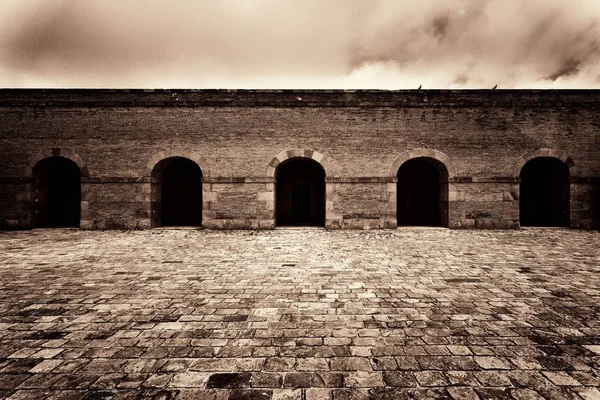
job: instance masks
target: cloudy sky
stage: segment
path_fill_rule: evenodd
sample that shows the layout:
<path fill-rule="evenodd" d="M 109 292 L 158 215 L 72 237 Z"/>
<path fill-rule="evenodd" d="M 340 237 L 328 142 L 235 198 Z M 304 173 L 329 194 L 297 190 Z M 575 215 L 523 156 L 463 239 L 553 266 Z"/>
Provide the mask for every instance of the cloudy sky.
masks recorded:
<path fill-rule="evenodd" d="M 0 87 L 211 88 L 379 88 L 383 89 L 428 88 L 490 88 L 497 84 L 502 88 L 600 88 L 600 0 L 0 0 Z"/>

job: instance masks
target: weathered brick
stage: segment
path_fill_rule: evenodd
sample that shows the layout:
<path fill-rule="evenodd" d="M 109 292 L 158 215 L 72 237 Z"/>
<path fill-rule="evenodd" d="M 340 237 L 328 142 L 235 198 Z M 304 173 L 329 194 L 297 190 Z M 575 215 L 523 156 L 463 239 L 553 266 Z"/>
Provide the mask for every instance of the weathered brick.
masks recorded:
<path fill-rule="evenodd" d="M 580 228 L 599 228 L 600 220 L 598 207 L 600 158 L 595 125 L 600 102 L 597 91 L 435 91 L 299 91 L 180 91 L 176 104 L 168 91 L 87 90 L 79 92 L 2 89 L 0 93 L 1 118 L 0 137 L 5 144 L 0 161 L 5 175 L 0 182 L 0 229 L 21 229 L 35 226 L 38 216 L 31 211 L 43 203 L 33 201 L 38 195 L 30 180 L 33 164 L 48 155 L 68 158 L 78 164 L 83 176 L 79 226 L 84 229 L 147 229 L 160 220 L 159 199 L 151 175 L 152 167 L 166 157 L 181 156 L 197 162 L 203 174 L 203 226 L 212 229 L 271 229 L 275 227 L 274 177 L 277 167 L 291 157 L 310 158 L 326 167 L 326 226 L 330 228 L 396 228 L 396 176 L 399 160 L 422 157 L 440 161 L 450 173 L 449 182 L 442 185 L 444 201 L 442 224 L 454 228 L 517 228 L 519 224 L 519 165 L 530 155 L 559 158 L 571 171 L 570 226 Z M 311 101 L 292 101 L 299 96 L 311 96 Z"/>

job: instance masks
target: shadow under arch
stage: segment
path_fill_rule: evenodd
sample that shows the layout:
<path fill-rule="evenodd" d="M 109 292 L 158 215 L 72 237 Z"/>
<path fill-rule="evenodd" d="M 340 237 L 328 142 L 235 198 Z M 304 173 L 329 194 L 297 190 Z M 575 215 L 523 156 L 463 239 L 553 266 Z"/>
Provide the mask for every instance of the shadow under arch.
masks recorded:
<path fill-rule="evenodd" d="M 60 155 L 51 155 L 38 161 L 31 169 L 32 214 L 31 223 L 32 228 L 80 227 L 81 223 L 82 177 L 81 166 L 71 159 Z"/>
<path fill-rule="evenodd" d="M 520 155 L 513 168 L 513 176 L 519 180 L 519 220 L 521 226 L 545 226 L 568 227 L 571 223 L 570 213 L 571 209 L 571 179 L 577 176 L 577 168 L 573 159 L 564 152 L 548 148 L 540 148 Z"/>
<path fill-rule="evenodd" d="M 538 149 L 538 150 L 524 154 L 515 165 L 515 174 L 518 167 L 519 193 L 519 221 L 521 226 L 560 227 L 570 227 L 570 203 L 571 199 L 570 186 L 571 178 L 575 172 L 575 165 L 571 158 L 562 153 L 547 149 Z"/>
<path fill-rule="evenodd" d="M 151 202 L 152 226 L 156 227 L 165 226 L 202 226 L 202 189 L 203 175 L 200 166 L 194 161 L 188 158 L 179 156 L 171 156 L 158 161 L 151 170 Z"/>
<path fill-rule="evenodd" d="M 276 226 L 326 226 L 326 178 L 332 175 L 331 164 L 323 154 L 309 149 L 292 149 L 280 153 L 272 159 L 267 168 L 267 176 L 274 178 L 274 217 Z"/>
<path fill-rule="evenodd" d="M 449 227 L 449 178 L 456 175 L 455 169 L 449 157 L 443 153 L 432 149 L 412 149 L 397 157 L 392 165 L 393 176 L 397 178 L 396 191 L 396 217 L 398 226 L 432 226 Z"/>

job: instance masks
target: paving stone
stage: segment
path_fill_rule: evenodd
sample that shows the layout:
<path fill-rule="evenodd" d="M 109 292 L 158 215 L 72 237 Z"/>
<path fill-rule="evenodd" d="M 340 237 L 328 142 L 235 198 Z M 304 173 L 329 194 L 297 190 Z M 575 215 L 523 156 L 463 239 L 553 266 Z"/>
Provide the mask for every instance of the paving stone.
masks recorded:
<path fill-rule="evenodd" d="M 91 387 L 93 383 L 97 380 L 98 376 L 94 374 L 90 374 L 76 373 L 78 374 L 66 375 L 57 375 L 58 378 L 55 383 L 52 384 L 52 388 L 60 390 L 79 389 L 85 390 Z"/>
<path fill-rule="evenodd" d="M 125 378 L 125 374 L 121 373 L 112 373 L 106 374 L 101 376 L 89 386 L 91 389 L 99 391 L 116 389 L 121 381 Z"/>
<path fill-rule="evenodd" d="M 7 390 L 15 389 L 16 388 L 31 377 L 31 374 L 2 374 L 0 377 L 0 389 Z"/>
<path fill-rule="evenodd" d="M 548 387 L 536 389 L 545 399 L 570 400 L 580 400 L 578 394 L 573 390 L 571 390 L 575 388 L 565 387 L 560 387 L 554 386 L 552 387 Z"/>
<path fill-rule="evenodd" d="M 264 358 L 236 358 L 233 369 L 242 372 L 258 371 L 262 370 L 265 360 Z"/>
<path fill-rule="evenodd" d="M 384 386 L 383 380 L 381 372 L 375 372 L 357 371 L 355 372 L 350 372 L 345 374 L 344 378 L 344 382 L 346 387 L 375 387 Z"/>
<path fill-rule="evenodd" d="M 330 366 L 332 371 L 357 371 L 355 370 L 364 371 L 371 371 L 372 369 L 368 359 L 367 358 L 351 357 L 333 357 L 330 362 Z"/>
<path fill-rule="evenodd" d="M 384 381 L 386 385 L 396 387 L 413 387 L 417 386 L 416 380 L 413 374 L 409 372 L 393 371 L 387 372 L 386 370 L 382 375 Z"/>
<path fill-rule="evenodd" d="M 544 375 L 537 371 L 521 370 L 516 370 L 514 371 L 510 371 L 506 373 L 506 377 L 511 381 L 512 385 L 519 387 L 530 388 L 542 387 L 550 385 L 550 381 L 545 378 Z"/>
<path fill-rule="evenodd" d="M 497 371 L 478 371 L 473 374 L 479 382 L 484 386 L 493 387 L 504 387 L 513 386 L 507 374 Z"/>
<path fill-rule="evenodd" d="M 479 400 L 479 397 L 473 388 L 469 387 L 449 387 L 448 391 L 453 400 Z"/>
<path fill-rule="evenodd" d="M 193 361 L 189 367 L 190 370 L 201 371 L 230 371 L 234 369 L 236 361 L 237 360 L 232 358 L 218 359 L 207 359 L 197 359 Z"/>
<path fill-rule="evenodd" d="M 481 399 L 507 400 L 512 400 L 509 393 L 509 389 L 493 388 L 474 388 L 474 389 Z"/>
<path fill-rule="evenodd" d="M 329 364 L 326 358 L 301 358 L 297 360 L 295 368 L 299 371 L 325 371 L 329 370 Z"/>
<path fill-rule="evenodd" d="M 148 379 L 148 375 L 144 374 L 128 374 L 123 377 L 123 379 L 118 383 L 117 388 L 120 389 L 133 389 L 137 390 L 141 388 L 143 383 Z"/>
<path fill-rule="evenodd" d="M 343 387 L 343 374 L 338 372 L 316 372 L 312 374 L 312 386 L 315 387 L 339 388 Z"/>
<path fill-rule="evenodd" d="M 475 357 L 474 360 L 481 368 L 486 369 L 511 369 L 510 363 L 506 360 L 502 358 L 498 357 Z"/>
<path fill-rule="evenodd" d="M 5 374 L 11 374 L 24 372 L 28 372 L 32 368 L 39 364 L 43 360 L 39 359 L 35 359 L 24 359 L 12 360 L 4 367 L 0 371 L 0 373 Z"/>
<path fill-rule="evenodd" d="M 372 398 L 379 398 L 383 399 L 383 397 L 376 396 L 370 397 L 368 389 L 332 389 L 332 400 L 368 400 Z"/>
<path fill-rule="evenodd" d="M 538 392 L 532 389 L 509 389 L 508 392 L 512 398 L 519 400 L 545 400 Z"/>
<path fill-rule="evenodd" d="M 228 400 L 229 396 L 229 391 L 225 390 L 207 389 L 181 389 L 178 396 L 177 395 L 177 400 Z"/>
<path fill-rule="evenodd" d="M 421 371 L 413 373 L 416 379 L 421 386 L 444 386 L 448 385 L 446 378 L 443 373 L 435 371 Z"/>
<path fill-rule="evenodd" d="M 450 352 L 451 354 L 459 356 L 466 356 L 471 355 L 473 354 L 469 348 L 468 346 L 449 345 L 447 348 Z"/>
<path fill-rule="evenodd" d="M 57 381 L 61 379 L 61 375 L 35 374 L 25 381 L 19 385 L 18 385 L 17 389 L 47 389 L 54 385 Z"/>
<path fill-rule="evenodd" d="M 312 382 L 312 373 L 300 372 L 295 373 L 286 373 L 284 376 L 283 386 L 289 388 L 306 388 L 311 386 Z"/>
<path fill-rule="evenodd" d="M 201 372 L 187 371 L 186 372 L 174 373 L 172 378 L 169 384 L 169 387 L 180 388 L 203 388 L 209 377 L 209 374 Z"/>
<path fill-rule="evenodd" d="M 109 400 L 114 398 L 115 394 L 111 391 L 93 390 L 91 390 L 87 392 L 83 398 L 83 400 Z"/>
<path fill-rule="evenodd" d="M 252 373 L 251 380 L 251 386 L 255 388 L 281 388 L 283 384 L 283 375 L 279 373 L 260 372 Z"/>
<path fill-rule="evenodd" d="M 249 389 L 237 389 L 231 391 L 228 398 L 230 400 L 268 400 L 272 399 L 273 391 L 269 390 Z"/>
<path fill-rule="evenodd" d="M 478 382 L 471 371 L 445 371 L 444 374 L 450 383 L 451 385 L 462 386 L 477 386 Z"/>
<path fill-rule="evenodd" d="M 598 388 L 588 387 L 586 388 L 578 388 L 574 389 L 575 391 L 582 399 L 587 400 L 600 400 L 600 391 Z"/>
<path fill-rule="evenodd" d="M 419 363 L 415 357 L 403 356 L 396 356 L 398 357 L 394 357 L 398 366 L 399 371 L 400 370 L 420 370 L 421 368 Z"/>
<path fill-rule="evenodd" d="M 528 357 L 514 357 L 510 359 L 510 361 L 517 369 L 522 370 L 538 370 L 543 368 L 541 364 L 537 362 L 534 358 Z"/>
<path fill-rule="evenodd" d="M 301 389 L 274 389 L 271 400 L 303 400 L 303 393 Z"/>
<path fill-rule="evenodd" d="M 270 358 L 267 358 L 264 365 L 264 371 L 288 371 L 292 370 L 296 362 L 295 358 L 287 358 L 274 357 Z"/>
<path fill-rule="evenodd" d="M 584 345 L 583 347 L 595 353 L 600 355 L 600 345 Z"/>
<path fill-rule="evenodd" d="M 64 362 L 61 360 L 50 359 L 52 360 L 45 360 L 38 364 L 34 367 L 29 370 L 29 372 L 34 373 L 49 373 L 53 370 L 58 366 Z"/>
<path fill-rule="evenodd" d="M 147 377 L 147 379 L 142 383 L 142 387 L 147 388 L 163 388 L 167 386 L 174 376 L 173 374 L 152 374 Z"/>
<path fill-rule="evenodd" d="M 185 371 L 189 369 L 194 361 L 193 359 L 183 359 L 176 358 L 172 359 L 169 359 L 157 370 L 164 373 L 171 372 L 173 373 Z"/>
<path fill-rule="evenodd" d="M 206 388 L 211 389 L 229 389 L 246 388 L 250 387 L 251 373 L 218 373 L 216 374 L 210 375 L 206 384 Z"/>
<path fill-rule="evenodd" d="M 330 389 L 318 388 L 308 388 L 305 392 L 305 400 L 331 400 L 332 398 L 332 390 Z"/>
<path fill-rule="evenodd" d="M 130 360 L 125 364 L 121 367 L 121 371 L 128 373 L 146 373 L 155 372 L 159 370 L 167 361 L 161 361 L 149 359 L 139 359 L 137 360 Z"/>
<path fill-rule="evenodd" d="M 378 370 L 382 371 L 387 370 L 394 370 L 398 369 L 398 365 L 393 357 L 374 357 L 376 358 L 372 358 L 372 366 L 373 370 Z"/>
<path fill-rule="evenodd" d="M 505 231 L 453 231 L 445 229 L 404 228 L 386 231 L 330 231 L 300 228 L 263 231 L 158 230 L 118 232 L 63 230 L 37 230 L 29 232 L 3 232 L 0 236 L 0 274 L 3 284 L 0 299 L 0 394 L 21 398 L 108 398 L 169 398 L 271 398 L 284 395 L 332 398 L 472 398 L 473 390 L 481 397 L 583 399 L 597 397 L 599 363 L 600 311 L 597 307 L 600 255 L 599 232 L 554 229 L 536 229 Z M 219 374 L 244 377 L 239 385 L 223 384 L 223 388 L 206 388 L 209 378 Z"/>
<path fill-rule="evenodd" d="M 547 372 L 545 371 L 541 373 L 553 383 L 560 386 L 580 386 L 582 384 L 565 372 Z"/>

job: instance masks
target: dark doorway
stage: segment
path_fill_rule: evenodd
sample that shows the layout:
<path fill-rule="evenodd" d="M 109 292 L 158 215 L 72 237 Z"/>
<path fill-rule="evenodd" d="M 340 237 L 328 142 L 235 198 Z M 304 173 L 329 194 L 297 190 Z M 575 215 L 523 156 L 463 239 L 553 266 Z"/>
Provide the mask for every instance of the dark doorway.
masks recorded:
<path fill-rule="evenodd" d="M 200 226 L 202 222 L 202 173 L 200 167 L 194 162 L 184 157 L 172 157 L 158 162 L 153 171 L 153 202 L 154 226 Z"/>
<path fill-rule="evenodd" d="M 397 222 L 399 226 L 448 226 L 448 207 L 447 196 L 448 186 L 447 181 L 448 173 L 446 167 L 438 160 L 422 157 L 409 160 L 402 164 L 398 171 L 397 196 Z"/>
<path fill-rule="evenodd" d="M 276 173 L 276 225 L 281 226 L 325 226 L 325 173 L 321 165 L 311 159 L 295 158 L 286 161 L 279 166 Z"/>
<path fill-rule="evenodd" d="M 569 227 L 570 177 L 568 166 L 558 159 L 551 157 L 538 157 L 527 162 L 521 170 L 520 179 L 520 226 L 544 226 Z"/>
<path fill-rule="evenodd" d="M 76 163 L 66 158 L 58 156 L 54 156 L 42 160 L 35 165 L 32 175 L 33 209 L 32 227 L 37 228 L 60 227 L 79 227 L 81 214 L 81 182 L 80 169 Z"/>

